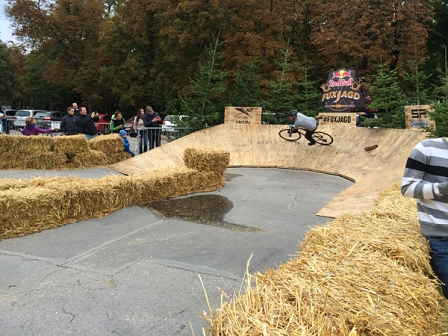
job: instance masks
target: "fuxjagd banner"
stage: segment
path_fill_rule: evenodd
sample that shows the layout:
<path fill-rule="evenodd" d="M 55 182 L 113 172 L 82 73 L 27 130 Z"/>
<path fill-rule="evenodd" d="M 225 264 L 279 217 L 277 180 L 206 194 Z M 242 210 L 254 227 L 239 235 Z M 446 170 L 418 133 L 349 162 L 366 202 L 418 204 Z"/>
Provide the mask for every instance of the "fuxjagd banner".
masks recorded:
<path fill-rule="evenodd" d="M 334 72 L 330 72 L 326 83 L 320 86 L 323 92 L 318 104 L 320 106 L 324 106 L 327 112 L 351 112 L 356 107 L 362 108 L 365 107 L 365 97 L 363 84 L 356 79 L 355 72 L 356 71 L 348 69 L 342 68 Z"/>

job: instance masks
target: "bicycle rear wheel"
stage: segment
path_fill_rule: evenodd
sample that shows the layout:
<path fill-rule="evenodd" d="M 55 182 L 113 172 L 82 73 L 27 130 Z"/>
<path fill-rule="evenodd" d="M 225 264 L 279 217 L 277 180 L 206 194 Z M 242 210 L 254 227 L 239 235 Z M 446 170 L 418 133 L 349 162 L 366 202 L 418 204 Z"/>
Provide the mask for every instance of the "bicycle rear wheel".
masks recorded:
<path fill-rule="evenodd" d="M 316 142 L 322 145 L 329 145 L 333 143 L 333 139 L 332 136 L 326 133 L 322 132 L 314 132 L 313 134 L 313 138 Z"/>
<path fill-rule="evenodd" d="M 288 129 L 284 129 L 279 132 L 279 136 L 285 140 L 290 141 L 296 141 L 300 139 L 301 137 L 301 133 L 299 132 L 295 133 L 291 133 L 289 127 Z"/>

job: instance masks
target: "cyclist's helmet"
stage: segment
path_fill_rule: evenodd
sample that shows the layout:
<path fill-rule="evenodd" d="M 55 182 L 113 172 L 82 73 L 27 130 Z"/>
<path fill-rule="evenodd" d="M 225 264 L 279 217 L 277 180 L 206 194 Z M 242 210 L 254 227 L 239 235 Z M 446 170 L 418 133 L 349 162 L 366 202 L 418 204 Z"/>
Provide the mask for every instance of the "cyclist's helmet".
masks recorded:
<path fill-rule="evenodd" d="M 297 110 L 291 110 L 288 112 L 288 116 L 296 116 L 298 112 Z"/>

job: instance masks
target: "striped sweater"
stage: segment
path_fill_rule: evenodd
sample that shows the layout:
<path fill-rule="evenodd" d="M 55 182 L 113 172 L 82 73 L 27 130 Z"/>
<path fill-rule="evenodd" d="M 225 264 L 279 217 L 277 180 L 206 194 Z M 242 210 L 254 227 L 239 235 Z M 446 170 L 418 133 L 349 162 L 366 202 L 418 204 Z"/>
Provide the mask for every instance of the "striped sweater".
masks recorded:
<path fill-rule="evenodd" d="M 418 217 L 423 236 L 441 236 L 448 237 L 448 195 L 442 195 L 439 190 L 438 183 L 448 182 L 448 143 L 446 138 L 438 138 L 436 139 L 427 139 L 422 141 L 413 148 L 408 158 L 401 185 L 401 193 L 406 197 L 416 198 Z"/>

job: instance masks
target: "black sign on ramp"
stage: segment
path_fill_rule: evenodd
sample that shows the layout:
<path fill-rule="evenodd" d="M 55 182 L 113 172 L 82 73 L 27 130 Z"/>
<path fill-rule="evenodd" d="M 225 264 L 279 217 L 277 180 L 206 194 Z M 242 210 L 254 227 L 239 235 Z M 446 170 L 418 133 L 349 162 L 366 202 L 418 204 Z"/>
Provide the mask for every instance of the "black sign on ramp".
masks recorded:
<path fill-rule="evenodd" d="M 335 71 L 330 72 L 326 84 L 321 85 L 322 93 L 321 97 L 318 103 L 319 106 L 324 106 L 327 112 L 351 112 L 356 107 L 364 108 L 365 104 L 364 89 L 362 84 L 356 78 L 355 71 L 348 69 L 342 68 Z"/>

